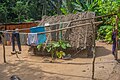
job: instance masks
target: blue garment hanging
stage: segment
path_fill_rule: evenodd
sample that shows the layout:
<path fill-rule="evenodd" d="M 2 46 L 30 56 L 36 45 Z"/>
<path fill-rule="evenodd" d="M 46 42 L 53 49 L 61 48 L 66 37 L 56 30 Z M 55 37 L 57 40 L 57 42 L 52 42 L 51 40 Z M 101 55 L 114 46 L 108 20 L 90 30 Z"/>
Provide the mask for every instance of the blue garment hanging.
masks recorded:
<path fill-rule="evenodd" d="M 34 27 L 30 28 L 30 32 L 32 33 L 45 32 L 45 27 L 43 26 L 37 26 L 39 27 Z M 41 44 L 45 42 L 46 40 L 46 34 L 37 34 L 38 36 L 38 44 Z"/>

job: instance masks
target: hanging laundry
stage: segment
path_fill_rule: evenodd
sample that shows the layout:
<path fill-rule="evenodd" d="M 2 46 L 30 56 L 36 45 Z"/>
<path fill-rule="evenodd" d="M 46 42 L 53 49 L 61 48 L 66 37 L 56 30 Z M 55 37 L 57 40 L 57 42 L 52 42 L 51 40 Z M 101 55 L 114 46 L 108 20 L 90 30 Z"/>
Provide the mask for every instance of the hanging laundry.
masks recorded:
<path fill-rule="evenodd" d="M 28 45 L 35 46 L 39 45 L 38 44 L 38 37 L 37 33 L 28 33 Z"/>
<path fill-rule="evenodd" d="M 6 44 L 5 42 L 6 45 L 11 45 L 11 43 L 10 34 L 6 32 L 4 33 L 5 39 Z"/>
<path fill-rule="evenodd" d="M 10 34 L 9 33 L 5 33 L 5 39 L 6 41 L 10 41 Z"/>
<path fill-rule="evenodd" d="M 22 45 L 26 45 L 27 43 L 27 34 L 20 33 L 20 41 Z"/>
<path fill-rule="evenodd" d="M 30 28 L 30 32 L 32 33 L 45 32 L 45 27 L 44 26 L 40 26 L 38 27 L 34 27 Z M 37 35 L 38 39 L 38 44 L 44 43 L 46 40 L 46 34 L 37 34 L 38 36 Z"/>
<path fill-rule="evenodd" d="M 15 53 L 16 52 L 15 47 L 15 39 L 16 39 L 19 51 L 21 51 L 21 46 L 19 33 L 17 32 L 13 32 L 12 35 L 12 40 L 11 38 L 12 42 L 12 50 L 13 52 L 11 53 Z"/>

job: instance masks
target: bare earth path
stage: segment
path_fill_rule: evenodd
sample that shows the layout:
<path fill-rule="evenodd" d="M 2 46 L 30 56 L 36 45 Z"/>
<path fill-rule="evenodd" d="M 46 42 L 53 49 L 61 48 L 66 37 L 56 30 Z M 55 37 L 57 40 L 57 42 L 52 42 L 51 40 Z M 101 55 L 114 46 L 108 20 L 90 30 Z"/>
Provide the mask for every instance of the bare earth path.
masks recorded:
<path fill-rule="evenodd" d="M 9 80 L 10 76 L 14 75 L 18 75 L 22 80 L 91 80 L 92 70 L 92 58 L 75 58 L 71 60 L 56 60 L 55 63 L 48 63 L 44 61 L 52 59 L 50 57 L 30 56 L 27 51 L 28 50 L 28 46 L 22 46 L 23 52 L 22 50 L 22 54 L 19 54 L 19 59 L 14 55 L 12 55 L 10 54 L 11 50 L 11 46 L 6 46 L 6 52 L 7 62 L 9 63 L 5 64 L 3 63 L 2 46 L 1 44 L 0 47 L 0 80 Z M 120 80 L 119 77 L 116 79 L 115 78 L 113 79 L 109 77 L 113 76 L 115 77 L 114 73 L 118 75 L 120 73 L 115 73 L 116 67 L 120 65 L 118 64 L 117 66 L 117 63 L 114 59 L 112 54 L 111 53 L 111 46 L 110 44 L 106 44 L 101 42 L 97 42 L 97 49 L 96 53 L 97 55 L 95 67 L 95 78 L 98 80 L 109 80 L 107 79 L 113 80 Z"/>

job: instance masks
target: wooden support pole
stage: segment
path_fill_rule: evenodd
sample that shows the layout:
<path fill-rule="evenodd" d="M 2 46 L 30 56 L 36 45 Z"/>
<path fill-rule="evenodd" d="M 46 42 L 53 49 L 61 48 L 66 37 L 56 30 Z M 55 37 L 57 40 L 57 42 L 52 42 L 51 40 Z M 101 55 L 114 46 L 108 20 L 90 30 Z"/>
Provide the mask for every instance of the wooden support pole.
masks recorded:
<path fill-rule="evenodd" d="M 96 31 L 95 33 L 96 27 L 95 29 L 94 25 L 92 21 L 91 23 L 93 30 L 93 44 L 92 49 L 93 55 L 92 68 L 92 79 L 94 79 L 95 69 L 95 60 L 96 56 L 95 53 L 96 45 L 95 40 L 96 39 L 95 36 Z"/>
<path fill-rule="evenodd" d="M 116 31 L 117 29 L 116 38 L 116 56 L 115 56 L 117 60 L 118 58 L 118 16 L 116 14 Z"/>
<path fill-rule="evenodd" d="M 4 63 L 6 63 L 6 59 L 5 50 L 5 41 L 4 43 L 5 40 L 3 36 L 1 35 L 3 47 L 3 55 Z"/>
<path fill-rule="evenodd" d="M 95 69 L 95 57 L 96 57 L 95 53 L 95 49 L 93 49 L 93 56 L 92 69 L 92 79 L 94 79 Z"/>

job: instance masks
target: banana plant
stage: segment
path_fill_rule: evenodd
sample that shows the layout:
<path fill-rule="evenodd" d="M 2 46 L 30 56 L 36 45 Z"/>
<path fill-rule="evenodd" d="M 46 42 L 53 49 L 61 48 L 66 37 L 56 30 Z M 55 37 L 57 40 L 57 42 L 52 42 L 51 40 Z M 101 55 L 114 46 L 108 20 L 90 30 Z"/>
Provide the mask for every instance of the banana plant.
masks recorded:
<path fill-rule="evenodd" d="M 80 11 L 80 12 L 83 11 L 93 11 L 94 9 L 97 5 L 97 0 L 77 0 L 74 2 L 71 3 L 74 5 L 75 10 Z"/>
<path fill-rule="evenodd" d="M 63 1 L 61 9 L 62 13 L 66 14 L 79 12 L 88 11 L 94 11 L 96 6 L 97 6 L 97 0 L 63 0 L 62 3 Z"/>

